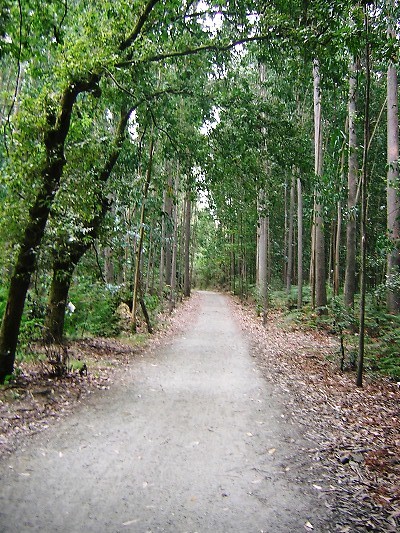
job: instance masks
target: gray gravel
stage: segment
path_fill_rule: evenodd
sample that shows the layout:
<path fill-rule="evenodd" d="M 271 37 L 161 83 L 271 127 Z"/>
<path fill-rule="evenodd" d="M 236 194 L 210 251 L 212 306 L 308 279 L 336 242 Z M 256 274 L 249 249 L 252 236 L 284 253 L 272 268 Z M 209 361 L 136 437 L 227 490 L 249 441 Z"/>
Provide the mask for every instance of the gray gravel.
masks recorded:
<path fill-rule="evenodd" d="M 30 438 L 25 445 L 0 463 L 0 532 L 157 532 L 274 532 L 335 531 L 324 495 L 312 485 L 319 465 L 310 464 L 308 449 L 314 444 L 304 440 L 295 422 L 286 419 L 284 393 L 262 379 L 245 337 L 232 315 L 226 296 L 203 291 L 196 317 L 185 332 L 155 352 L 131 363 L 123 383 L 95 396 L 84 405 L 43 433 Z"/>

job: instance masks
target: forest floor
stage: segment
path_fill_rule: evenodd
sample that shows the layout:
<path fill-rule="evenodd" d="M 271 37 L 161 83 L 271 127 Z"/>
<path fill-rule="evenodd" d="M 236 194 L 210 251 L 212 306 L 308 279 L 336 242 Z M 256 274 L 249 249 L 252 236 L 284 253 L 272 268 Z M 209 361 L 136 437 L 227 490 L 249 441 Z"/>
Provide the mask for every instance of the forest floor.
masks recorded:
<path fill-rule="evenodd" d="M 267 383 L 271 383 L 285 408 L 281 415 L 287 425 L 299 427 L 303 436 L 312 445 L 298 446 L 296 462 L 282 467 L 292 478 L 307 483 L 335 518 L 333 529 L 320 529 L 308 520 L 304 522 L 304 530 L 349 532 L 358 531 L 398 532 L 400 525 L 400 403 L 400 392 L 396 384 L 384 379 L 366 378 L 363 389 L 355 388 L 353 373 L 340 373 L 334 360 L 338 347 L 334 338 L 324 332 L 306 332 L 285 325 L 281 314 L 272 314 L 265 329 L 252 310 L 231 299 L 229 306 L 251 346 L 251 354 Z M 143 361 L 149 351 L 154 352 L 188 330 L 197 314 L 200 296 L 196 295 L 187 301 L 172 315 L 168 326 L 143 343 L 134 345 L 119 340 L 87 339 L 71 343 L 70 350 L 73 357 L 85 362 L 88 367 L 88 376 L 81 376 L 76 372 L 61 380 L 44 375 L 41 368 L 31 364 L 22 366 L 22 373 L 16 382 L 0 390 L 0 453 L 5 461 L 16 450 L 23 448 L 31 435 L 55 426 L 57 420 L 77 411 L 85 404 L 115 388 L 118 384 L 129 381 L 127 367 Z M 276 448 L 272 446 L 264 452 L 268 458 L 278 456 Z"/>

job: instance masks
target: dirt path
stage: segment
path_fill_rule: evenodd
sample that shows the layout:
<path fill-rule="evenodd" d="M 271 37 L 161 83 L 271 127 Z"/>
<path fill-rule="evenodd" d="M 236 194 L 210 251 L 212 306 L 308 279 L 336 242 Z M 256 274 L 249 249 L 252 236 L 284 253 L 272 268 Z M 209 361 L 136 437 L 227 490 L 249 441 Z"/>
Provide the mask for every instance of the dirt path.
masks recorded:
<path fill-rule="evenodd" d="M 27 445 L 0 463 L 0 532 L 7 532 L 157 532 L 274 532 L 335 531 L 324 497 L 311 486 L 317 474 L 309 463 L 307 450 L 312 444 L 302 438 L 296 425 L 286 420 L 284 405 L 285 399 L 272 385 L 264 381 L 251 355 L 248 344 L 231 314 L 226 297 L 213 293 L 201 293 L 198 314 L 188 331 L 154 353 L 131 365 L 124 383 L 95 398 L 45 432 L 28 440 Z"/>

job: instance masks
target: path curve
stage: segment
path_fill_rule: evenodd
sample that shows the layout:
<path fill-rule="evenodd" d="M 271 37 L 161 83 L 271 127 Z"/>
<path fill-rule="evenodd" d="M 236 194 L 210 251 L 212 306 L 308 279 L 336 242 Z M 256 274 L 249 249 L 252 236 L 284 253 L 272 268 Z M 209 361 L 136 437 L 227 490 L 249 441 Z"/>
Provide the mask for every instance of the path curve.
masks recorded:
<path fill-rule="evenodd" d="M 295 424 L 287 422 L 283 403 L 284 397 L 262 378 L 251 355 L 249 345 L 233 316 L 227 297 L 217 293 L 201 292 L 197 317 L 187 330 L 154 353 L 132 363 L 124 384 L 115 386 L 104 395 L 99 395 L 45 432 L 28 440 L 25 446 L 0 463 L 0 532 L 86 533 L 119 532 L 233 532 L 244 533 L 257 532 L 292 533 L 308 531 L 330 531 L 327 521 L 327 508 L 306 479 L 301 463 L 307 460 L 307 445 Z"/>

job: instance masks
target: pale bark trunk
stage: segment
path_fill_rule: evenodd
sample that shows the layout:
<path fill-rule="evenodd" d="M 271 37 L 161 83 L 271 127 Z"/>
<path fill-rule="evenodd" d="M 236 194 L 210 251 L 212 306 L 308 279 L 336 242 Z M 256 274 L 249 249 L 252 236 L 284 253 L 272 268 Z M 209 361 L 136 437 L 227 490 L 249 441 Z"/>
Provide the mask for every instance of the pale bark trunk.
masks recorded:
<path fill-rule="evenodd" d="M 358 160 L 357 153 L 358 147 L 356 130 L 357 108 L 357 74 L 358 66 L 355 60 L 350 69 L 348 111 L 349 146 L 348 169 L 348 191 L 346 239 L 346 263 L 344 293 L 344 301 L 347 306 L 354 307 L 354 298 L 356 290 L 356 233 L 357 229 L 356 218 L 357 194 L 358 184 Z"/>
<path fill-rule="evenodd" d="M 287 239 L 288 243 L 287 256 L 286 284 L 286 291 L 289 296 L 290 294 L 292 282 L 294 255 L 293 243 L 294 239 L 294 222 L 295 200 L 295 177 L 293 176 L 291 181 L 290 194 L 290 198 L 288 218 L 288 234 Z"/>
<path fill-rule="evenodd" d="M 185 212 L 185 229 L 184 252 L 184 297 L 190 297 L 191 290 L 190 267 L 190 249 L 191 227 L 191 192 L 189 189 L 186 194 L 186 198 L 185 201 L 186 205 Z"/>
<path fill-rule="evenodd" d="M 172 267 L 172 234 L 173 230 L 172 227 L 173 223 L 172 218 L 173 204 L 172 200 L 173 194 L 173 179 L 172 174 L 171 163 L 168 163 L 167 168 L 168 176 L 166 196 L 165 203 L 165 221 L 166 219 L 165 228 L 165 244 L 164 242 L 165 250 L 165 283 L 170 286 L 172 273 L 171 271 Z"/>
<path fill-rule="evenodd" d="M 297 229 L 298 261 L 297 275 L 298 279 L 298 289 L 297 308 L 301 310 L 303 303 L 303 205 L 302 186 L 301 179 L 297 177 Z"/>
<path fill-rule="evenodd" d="M 138 296 L 140 289 L 140 269 L 144 235 L 144 226 L 146 207 L 146 203 L 151 179 L 154 150 L 154 141 L 151 137 L 149 156 L 149 160 L 142 200 L 142 205 L 140 218 L 139 239 L 137 246 L 133 292 L 132 307 L 132 331 L 136 333 L 137 325 L 136 314 L 137 310 Z"/>
<path fill-rule="evenodd" d="M 323 312 L 327 302 L 326 288 L 325 247 L 323 208 L 320 197 L 320 192 L 316 190 L 315 215 L 315 305 L 319 310 L 319 312 Z M 320 84 L 319 61 L 315 59 L 313 65 L 314 95 L 314 132 L 315 136 L 314 140 L 315 146 L 315 174 L 317 177 L 322 175 L 322 127 L 321 104 L 321 91 Z"/>
<path fill-rule="evenodd" d="M 160 256 L 159 279 L 159 297 L 161 305 L 163 305 L 164 293 L 164 283 L 165 285 L 164 276 L 165 267 L 166 233 L 166 191 L 164 191 L 163 198 L 163 211 L 161 225 L 161 235 Z"/>
<path fill-rule="evenodd" d="M 179 203 L 178 199 L 179 177 L 179 168 L 176 172 L 175 185 L 175 202 L 173 206 L 173 221 L 172 244 L 172 254 L 171 269 L 170 294 L 169 311 L 172 312 L 176 306 L 177 273 L 178 245 L 178 213 Z"/>
<path fill-rule="evenodd" d="M 365 322 L 366 300 L 366 268 L 367 246 L 367 189 L 369 144 L 370 140 L 370 94 L 371 90 L 370 67 L 370 56 L 369 29 L 369 23 L 367 7 L 364 5 L 364 25 L 366 41 L 365 50 L 365 71 L 366 77 L 364 123 L 364 136 L 363 159 L 361 179 L 361 253 L 360 276 L 360 302 L 359 325 L 359 346 L 356 385 L 360 387 L 363 385 L 364 351 L 365 353 Z"/>
<path fill-rule="evenodd" d="M 387 179 L 387 225 L 388 237 L 391 243 L 392 249 L 387 258 L 387 308 L 390 313 L 400 313 L 400 291 L 397 289 L 400 272 L 400 251 L 399 247 L 400 231 L 400 208 L 399 185 L 399 132 L 398 109 L 398 85 L 396 65 L 391 62 L 388 67 L 387 76 L 387 160 L 388 164 Z M 388 34 L 394 38 L 393 21 L 389 19 L 389 29 Z M 391 0 L 388 7 L 393 8 L 394 3 Z"/>
<path fill-rule="evenodd" d="M 334 246 L 334 254 L 333 277 L 333 292 L 334 296 L 339 296 L 340 280 L 340 249 L 341 241 L 342 219 L 342 207 L 340 199 L 337 205 L 337 213 L 336 230 Z"/>

